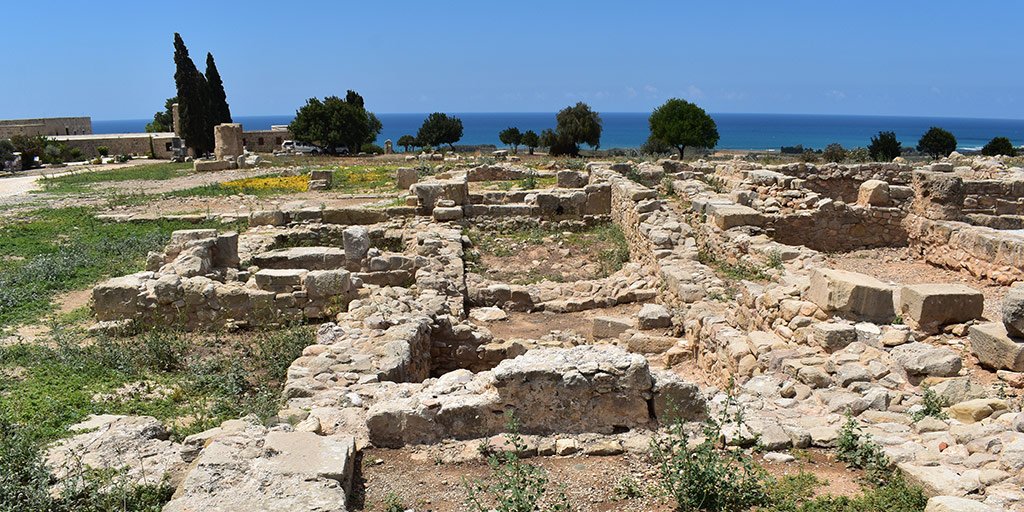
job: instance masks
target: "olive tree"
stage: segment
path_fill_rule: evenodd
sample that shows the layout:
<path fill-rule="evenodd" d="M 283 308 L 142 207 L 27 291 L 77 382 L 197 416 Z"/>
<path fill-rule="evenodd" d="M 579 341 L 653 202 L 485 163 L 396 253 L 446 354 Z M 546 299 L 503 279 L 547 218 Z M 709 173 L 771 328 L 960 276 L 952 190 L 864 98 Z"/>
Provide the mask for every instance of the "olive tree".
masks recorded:
<path fill-rule="evenodd" d="M 425 119 L 418 132 L 416 138 L 421 144 L 432 146 L 437 146 L 443 144 L 448 144 L 453 151 L 454 149 L 454 143 L 459 141 L 463 134 L 463 125 L 461 119 L 442 113 L 432 113 Z"/>
<path fill-rule="evenodd" d="M 509 127 L 499 133 L 499 140 L 504 144 L 508 145 L 513 148 L 513 153 L 517 152 L 518 147 L 522 142 L 523 135 L 518 128 L 513 127 Z"/>
<path fill-rule="evenodd" d="M 565 154 L 575 157 L 579 156 L 579 145 L 585 143 L 595 148 L 599 148 L 602 129 L 602 121 L 598 113 L 593 111 L 588 105 L 579 101 L 576 105 L 561 110 L 556 116 L 557 125 L 547 144 L 543 143 L 544 134 L 542 134 L 542 144 L 551 147 L 551 154 L 556 156 Z"/>
<path fill-rule="evenodd" d="M 957 144 L 955 136 L 948 131 L 939 127 L 932 127 L 920 138 L 916 149 L 921 152 L 926 153 L 936 159 L 947 155 L 956 150 Z"/>
<path fill-rule="evenodd" d="M 885 132 L 879 132 L 878 135 L 871 138 L 871 143 L 868 147 L 869 154 L 874 161 L 890 161 L 900 155 L 902 150 L 901 143 L 897 139 L 895 133 L 890 130 Z"/>
<path fill-rule="evenodd" d="M 402 146 L 405 152 L 409 152 L 410 147 L 416 147 L 418 144 L 417 140 L 411 135 L 406 134 L 401 136 L 397 141 L 397 145 Z"/>
<path fill-rule="evenodd" d="M 1016 150 L 1011 141 L 1006 137 L 994 137 L 981 149 L 981 155 L 990 156 L 1003 155 L 1012 157 L 1016 155 Z"/>
<path fill-rule="evenodd" d="M 521 140 L 521 144 L 527 147 L 529 155 L 533 155 L 535 148 L 540 147 L 540 139 L 537 133 L 532 130 L 528 130 L 524 132 Z"/>
<path fill-rule="evenodd" d="M 373 142 L 379 134 L 382 128 L 380 121 L 363 107 L 362 97 L 350 90 L 345 100 L 333 95 L 324 99 L 310 98 L 304 106 L 298 110 L 289 128 L 294 137 L 298 140 L 314 143 L 332 150 L 339 146 L 345 146 L 352 155 L 359 152 L 363 144 Z"/>
<path fill-rule="evenodd" d="M 687 146 L 692 146 L 704 148 L 713 148 L 719 140 L 719 135 L 715 121 L 702 109 L 694 104 L 678 98 L 672 98 L 653 111 L 649 118 L 651 138 L 669 145 L 678 150 L 680 158 L 683 158 L 684 151 Z"/>

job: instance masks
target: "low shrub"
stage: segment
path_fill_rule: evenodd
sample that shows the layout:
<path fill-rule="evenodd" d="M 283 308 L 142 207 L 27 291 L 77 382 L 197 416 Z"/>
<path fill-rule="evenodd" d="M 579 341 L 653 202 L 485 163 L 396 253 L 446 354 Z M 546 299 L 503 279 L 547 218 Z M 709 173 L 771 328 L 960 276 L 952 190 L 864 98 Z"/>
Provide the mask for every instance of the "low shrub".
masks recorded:
<path fill-rule="evenodd" d="M 919 421 L 926 417 L 931 417 L 943 420 L 949 418 L 943 409 L 949 406 L 948 400 L 937 394 L 934 390 L 929 387 L 925 387 L 923 393 L 922 408 L 913 413 L 912 418 L 915 422 Z"/>

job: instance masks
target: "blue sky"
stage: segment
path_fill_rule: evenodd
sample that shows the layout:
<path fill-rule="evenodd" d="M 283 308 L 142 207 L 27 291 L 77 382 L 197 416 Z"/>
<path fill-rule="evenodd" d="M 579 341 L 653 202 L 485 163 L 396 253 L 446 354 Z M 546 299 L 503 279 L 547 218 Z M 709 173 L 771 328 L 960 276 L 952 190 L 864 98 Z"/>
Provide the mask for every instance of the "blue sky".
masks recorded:
<path fill-rule="evenodd" d="M 5 2 L 0 42 L 5 50 L 4 77 L 0 82 L 0 118 L 90 114 L 95 119 L 148 118 L 173 94 L 172 34 L 180 31 L 201 70 L 207 50 L 215 55 L 234 115 L 290 114 L 309 97 L 360 91 L 375 112 L 546 112 L 583 100 L 599 111 L 648 111 L 670 97 L 684 97 L 712 112 L 751 112 L 1024 118 L 1024 67 L 1020 66 L 1020 20 L 1024 18 L 1024 2 L 878 1 L 578 1 L 292 2 L 233 1 L 97 2 Z"/>

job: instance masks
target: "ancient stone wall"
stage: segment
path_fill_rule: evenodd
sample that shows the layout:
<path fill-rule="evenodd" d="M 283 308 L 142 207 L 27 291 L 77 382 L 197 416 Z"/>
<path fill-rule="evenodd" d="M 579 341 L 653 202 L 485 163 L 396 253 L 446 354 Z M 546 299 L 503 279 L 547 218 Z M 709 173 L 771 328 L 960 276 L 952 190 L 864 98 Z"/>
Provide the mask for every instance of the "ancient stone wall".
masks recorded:
<path fill-rule="evenodd" d="M 856 202 L 859 188 L 863 182 L 874 179 L 884 181 L 892 185 L 910 185 L 912 168 L 909 164 L 886 163 L 871 163 L 847 165 L 833 164 L 818 165 L 805 163 L 794 163 L 785 165 L 767 166 L 768 170 L 803 180 L 799 185 L 826 197 L 852 203 Z"/>
<path fill-rule="evenodd" d="M 979 278 L 991 280 L 1004 285 L 1024 279 L 1024 235 L 1005 232 L 986 227 L 975 226 L 962 222 L 930 219 L 917 215 L 911 215 L 905 220 L 904 225 L 908 234 L 910 250 L 919 257 L 932 264 L 956 270 L 961 270 Z"/>
<path fill-rule="evenodd" d="M 773 236 L 778 242 L 788 245 L 803 245 L 818 251 L 829 252 L 843 252 L 869 248 L 890 247 L 901 247 L 907 245 L 907 233 L 902 223 L 906 215 L 905 211 L 896 207 L 867 207 L 842 203 L 830 203 L 825 207 L 770 218 L 768 227 L 774 230 Z"/>
<path fill-rule="evenodd" d="M 272 129 L 270 130 L 259 130 L 243 131 L 242 136 L 242 144 L 245 149 L 252 152 L 271 153 L 281 149 L 283 141 L 293 139 L 291 132 L 287 130 Z"/>
<path fill-rule="evenodd" d="M 11 120 L 0 120 L 0 139 L 7 139 L 15 135 L 21 135 L 32 136 L 43 135 L 47 136 L 92 134 L 91 117 L 59 117 L 57 118 L 19 119 Z"/>
<path fill-rule="evenodd" d="M 99 156 L 97 148 L 101 146 L 107 147 L 110 155 L 134 155 L 138 156 L 149 155 L 151 149 L 157 158 L 167 159 L 173 156 L 173 142 L 176 136 L 171 133 L 142 133 L 138 134 L 106 135 L 53 136 L 53 139 L 63 143 L 70 148 L 78 148 L 86 158 Z"/>

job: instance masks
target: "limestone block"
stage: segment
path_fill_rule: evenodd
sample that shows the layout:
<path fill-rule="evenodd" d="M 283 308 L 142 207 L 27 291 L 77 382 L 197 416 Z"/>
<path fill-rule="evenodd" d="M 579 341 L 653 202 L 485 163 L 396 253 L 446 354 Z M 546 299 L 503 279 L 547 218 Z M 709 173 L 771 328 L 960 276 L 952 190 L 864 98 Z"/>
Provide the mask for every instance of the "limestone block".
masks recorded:
<path fill-rule="evenodd" d="M 970 484 L 955 471 L 945 466 L 921 466 L 906 462 L 897 464 L 897 466 L 910 485 L 921 487 L 927 497 L 946 495 L 965 496 L 971 489 L 967 488 Z"/>
<path fill-rule="evenodd" d="M 952 377 L 958 375 L 962 365 L 962 360 L 956 352 L 947 348 L 937 347 L 921 342 L 915 342 L 893 348 L 890 354 L 894 360 L 902 366 L 909 376 L 916 377 L 932 376 L 937 377 Z"/>
<path fill-rule="evenodd" d="M 814 340 L 828 352 L 833 352 L 841 350 L 850 344 L 856 341 L 858 337 L 856 328 L 851 325 L 839 323 L 830 323 L 822 322 L 812 326 L 812 335 Z"/>
<path fill-rule="evenodd" d="M 893 302 L 893 287 L 874 278 L 863 274 L 840 270 L 817 268 L 811 272 L 810 285 L 806 298 L 826 312 L 852 319 L 870 321 L 880 323 L 890 323 L 895 317 Z"/>
<path fill-rule="evenodd" d="M 593 319 L 592 330 L 592 335 L 595 339 L 612 338 L 616 338 L 621 334 L 632 328 L 632 323 L 625 319 L 621 318 L 602 316 L 598 316 Z"/>
<path fill-rule="evenodd" d="M 137 313 L 137 300 L 140 293 L 143 289 L 144 280 L 151 276 L 152 272 L 143 272 L 110 279 L 95 286 L 92 291 L 93 307 L 98 321 L 118 320 L 128 318 L 133 318 Z"/>
<path fill-rule="evenodd" d="M 1024 340 L 1009 337 L 1004 323 L 998 322 L 992 322 L 971 326 L 969 330 L 969 335 L 972 351 L 983 366 L 999 370 L 1008 370 L 1016 372 L 1024 372 Z"/>
<path fill-rule="evenodd" d="M 400 168 L 396 170 L 396 186 L 399 190 L 406 191 L 414 184 L 418 182 L 418 173 L 416 169 L 412 168 Z"/>
<path fill-rule="evenodd" d="M 277 249 L 258 254 L 252 257 L 252 264 L 264 269 L 290 269 L 327 270 L 339 268 L 344 265 L 346 254 L 342 249 L 335 247 L 292 247 L 294 248 Z"/>
<path fill-rule="evenodd" d="M 353 226 L 346 228 L 343 232 L 343 241 L 344 253 L 347 260 L 357 262 L 365 258 L 370 247 L 370 240 L 368 231 L 365 227 L 359 226 Z"/>
<path fill-rule="evenodd" d="M 861 206 L 889 206 L 891 201 L 889 186 L 887 182 L 879 180 L 867 180 L 859 186 L 857 204 Z"/>
<path fill-rule="evenodd" d="M 345 270 L 337 269 L 339 270 L 314 270 L 305 275 L 303 285 L 310 299 L 318 299 L 332 297 L 348 293 L 351 289 L 351 284 L 350 273 Z"/>
<path fill-rule="evenodd" d="M 947 411 L 952 418 L 966 424 L 974 423 L 983 420 L 998 411 L 1008 410 L 1008 405 L 1004 400 L 995 399 L 979 398 L 958 403 L 948 407 Z"/>
<path fill-rule="evenodd" d="M 960 497 L 952 496 L 934 496 L 928 500 L 926 507 L 924 512 L 997 512 L 997 509 L 984 504 L 978 501 Z"/>
<path fill-rule="evenodd" d="M 557 186 L 560 188 L 582 188 L 586 186 L 588 181 L 586 174 L 571 170 L 559 170 L 557 173 Z"/>
<path fill-rule="evenodd" d="M 237 268 L 240 263 L 240 259 L 238 251 L 238 232 L 228 232 L 223 234 L 218 235 L 212 252 L 212 263 L 215 268 Z"/>
<path fill-rule="evenodd" d="M 194 160 L 194 170 L 197 172 L 211 172 L 232 169 L 235 167 L 236 163 L 232 160 Z"/>
<path fill-rule="evenodd" d="M 765 217 L 759 212 L 749 207 L 731 203 L 723 205 L 713 204 L 708 205 L 708 220 L 720 229 L 725 230 L 739 226 L 763 226 L 766 221 Z"/>
<path fill-rule="evenodd" d="M 1024 337 L 1024 283 L 1014 283 L 1009 290 L 1003 300 L 1002 307 L 1002 320 L 1007 332 L 1012 336 L 1019 337 Z"/>
<path fill-rule="evenodd" d="M 983 313 L 984 297 L 981 292 L 961 284 L 919 284 L 904 286 L 901 290 L 899 311 L 904 320 L 910 327 L 929 333 L 940 332 L 942 326 L 981 318 Z"/>
<path fill-rule="evenodd" d="M 279 210 L 263 210 L 250 213 L 249 220 L 250 226 L 284 226 L 287 222 L 285 213 Z"/>
<path fill-rule="evenodd" d="M 648 329 L 655 329 L 671 327 L 672 323 L 672 319 L 671 314 L 665 306 L 657 304 L 644 304 L 638 313 L 637 318 L 637 328 L 645 330 Z"/>
<path fill-rule="evenodd" d="M 463 218 L 463 209 L 459 206 L 455 206 L 453 207 L 435 207 L 432 212 L 434 219 L 440 222 L 459 220 Z"/>
<path fill-rule="evenodd" d="M 361 208 L 326 208 L 321 213 L 322 222 L 329 224 L 348 225 L 367 225 L 387 221 L 387 216 L 383 211 Z"/>
<path fill-rule="evenodd" d="M 708 415 L 706 400 L 702 395 L 697 385 L 682 380 L 679 376 L 667 371 L 656 371 L 651 373 L 653 378 L 653 412 L 657 420 L 663 424 L 667 424 L 677 420 L 686 421 L 703 421 Z"/>
<path fill-rule="evenodd" d="M 301 286 L 303 278 L 309 271 L 302 269 L 262 269 L 254 275 L 258 289 L 273 291 L 288 292 L 297 287 Z"/>
<path fill-rule="evenodd" d="M 215 142 L 214 155 L 217 160 L 223 160 L 226 158 L 234 158 L 243 154 L 244 150 L 242 142 L 242 125 L 238 123 L 225 123 L 214 126 L 214 144 Z"/>

